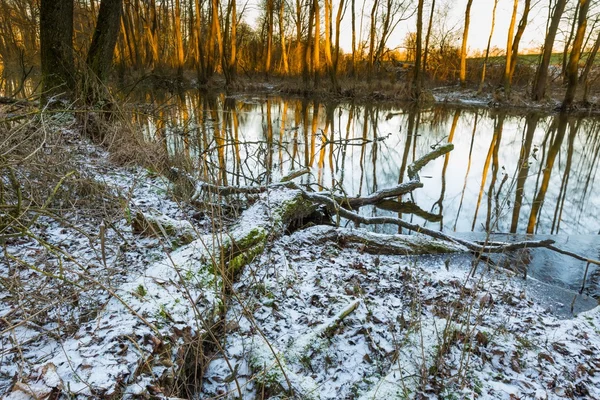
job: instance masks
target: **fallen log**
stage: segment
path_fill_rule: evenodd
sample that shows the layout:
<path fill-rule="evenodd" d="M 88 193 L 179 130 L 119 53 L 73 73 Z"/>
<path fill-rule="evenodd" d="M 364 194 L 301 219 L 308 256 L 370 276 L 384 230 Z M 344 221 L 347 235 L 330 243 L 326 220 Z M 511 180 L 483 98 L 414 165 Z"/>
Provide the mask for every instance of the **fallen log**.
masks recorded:
<path fill-rule="evenodd" d="M 115 295 L 101 310 L 97 317 L 83 324 L 73 337 L 56 346 L 54 354 L 49 354 L 40 365 L 34 365 L 32 369 L 40 369 L 50 365 L 54 366 L 64 388 L 77 395 L 98 398 L 132 396 L 146 397 L 156 395 L 159 387 L 162 395 L 177 395 L 177 383 L 187 373 L 188 357 L 195 359 L 199 354 L 188 354 L 191 347 L 201 352 L 203 342 L 220 319 L 228 288 L 244 266 L 262 252 L 268 241 L 282 235 L 290 224 L 315 212 L 317 205 L 304 199 L 298 191 L 277 189 L 265 194 L 252 206 L 242 214 L 237 224 L 225 231 L 201 236 L 167 255 L 164 259 L 149 266 L 144 273 L 113 290 Z"/>

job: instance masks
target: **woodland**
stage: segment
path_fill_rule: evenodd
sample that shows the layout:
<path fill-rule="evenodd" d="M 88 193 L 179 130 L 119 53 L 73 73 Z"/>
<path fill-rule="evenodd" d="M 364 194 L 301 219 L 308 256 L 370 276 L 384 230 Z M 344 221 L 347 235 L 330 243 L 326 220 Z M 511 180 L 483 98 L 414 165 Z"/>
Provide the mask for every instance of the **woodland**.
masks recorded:
<path fill-rule="evenodd" d="M 466 0 L 459 24 L 448 24 L 454 2 L 439 0 L 266 0 L 255 3 L 227 0 L 0 0 L 0 332 L 0 397 L 8 399 L 463 399 L 579 399 L 600 398 L 600 243 L 592 233 L 598 222 L 581 211 L 597 205 L 595 182 L 600 156 L 600 124 L 596 123 L 600 5 L 590 0 L 494 0 L 486 47 L 475 56 L 468 45 L 474 0 Z M 511 9 L 505 49 L 491 48 L 498 6 Z M 524 55 L 521 42 L 534 17 L 546 19 L 537 52 Z M 476 203 L 471 231 L 456 231 L 464 198 L 466 208 Z M 392 36 L 402 27 L 410 26 L 402 45 L 391 48 Z M 481 178 L 467 190 L 470 170 L 481 161 Z M 465 176 L 447 168 L 451 159 L 463 161 Z M 344 52 L 339 41 L 348 26 L 352 46 Z M 453 230 L 448 227 L 448 208 L 458 202 Z M 440 195 L 431 202 L 427 189 L 440 180 Z M 448 186 L 463 186 L 461 194 L 445 198 Z M 474 146 L 477 136 L 486 139 L 487 153 Z M 550 221 L 550 235 L 536 234 Z M 488 218 L 478 227 L 480 206 Z"/>
<path fill-rule="evenodd" d="M 570 108 L 579 89 L 583 103 L 588 102 L 595 90 L 598 73 L 595 62 L 600 43 L 598 10 L 593 1 L 551 1 L 547 3 L 515 0 L 499 7 L 511 7 L 508 32 L 494 32 L 499 0 L 494 1 L 486 48 L 477 50 L 479 57 L 468 57 L 470 19 L 473 1 L 467 1 L 460 22 L 449 22 L 452 3 L 441 1 L 377 0 L 359 5 L 354 1 L 283 1 L 267 0 L 256 3 L 213 0 L 152 0 L 72 1 L 2 0 L 0 22 L 2 33 L 0 52 L 4 73 L 14 77 L 4 92 L 14 96 L 23 90 L 20 81 L 40 71 L 44 94 L 54 90 L 85 90 L 81 83 L 96 79 L 104 83 L 129 78 L 136 82 L 149 76 L 179 79 L 205 86 L 216 81 L 223 87 L 242 89 L 258 79 L 297 78 L 284 87 L 293 92 L 310 94 L 324 89 L 332 94 L 352 97 L 362 90 L 356 83 L 366 81 L 371 91 L 392 92 L 391 99 L 430 101 L 430 89 L 457 83 L 463 88 L 468 87 L 493 94 L 495 100 L 509 100 L 512 86 L 520 87 L 519 95 L 538 103 L 549 97 L 560 99 L 562 108 Z M 539 32 L 537 47 L 520 53 L 521 40 L 528 29 L 539 30 L 541 18 L 545 18 L 545 32 Z M 390 47 L 390 38 L 402 27 L 410 26 L 401 46 Z M 350 26 L 351 48 L 344 51 L 340 45 L 340 35 Z M 493 34 L 506 36 L 506 47 L 490 46 Z M 562 90 L 548 90 L 556 86 Z"/>

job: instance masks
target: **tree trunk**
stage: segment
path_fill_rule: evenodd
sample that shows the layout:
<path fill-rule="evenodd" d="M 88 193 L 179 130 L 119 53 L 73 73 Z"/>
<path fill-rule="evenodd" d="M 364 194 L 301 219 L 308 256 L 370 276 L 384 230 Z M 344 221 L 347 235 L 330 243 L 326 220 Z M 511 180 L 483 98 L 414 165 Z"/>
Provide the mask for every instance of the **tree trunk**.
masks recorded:
<path fill-rule="evenodd" d="M 324 4 L 325 8 L 324 10 L 325 36 L 325 57 L 327 72 L 329 76 L 334 91 L 336 91 L 336 80 L 334 75 L 333 66 L 331 47 L 332 25 L 332 13 L 333 15 L 332 6 L 332 0 L 324 0 Z"/>
<path fill-rule="evenodd" d="M 236 0 L 231 0 L 231 20 L 230 41 L 230 45 L 229 70 L 229 76 L 231 80 L 235 79 L 237 72 L 237 23 L 238 25 L 237 17 L 237 13 Z"/>
<path fill-rule="evenodd" d="M 367 80 L 369 81 L 372 79 L 374 63 L 375 46 L 377 11 L 379 0 L 374 0 L 373 3 L 370 16 L 371 21 L 370 22 L 369 41 L 368 70 Z"/>
<path fill-rule="evenodd" d="M 212 0 L 212 35 L 213 41 L 216 37 L 217 45 L 217 56 L 214 58 L 213 69 L 217 62 L 222 59 L 223 55 L 223 43 L 222 39 L 220 23 L 219 18 L 219 12 L 220 4 L 219 0 Z M 215 43 L 210 43 L 211 47 L 215 45 Z"/>
<path fill-rule="evenodd" d="M 149 58 L 148 62 L 151 68 L 155 69 L 157 65 L 159 56 L 158 31 L 158 19 L 157 17 L 155 0 L 151 0 L 148 6 L 149 8 L 149 18 L 150 20 L 146 22 L 148 39 L 150 46 Z"/>
<path fill-rule="evenodd" d="M 351 5 L 352 11 L 351 9 L 352 37 L 352 76 L 356 78 L 356 28 L 355 5 L 355 0 L 351 0 Z"/>
<path fill-rule="evenodd" d="M 492 15 L 492 19 L 491 26 L 486 49 L 485 56 L 482 68 L 481 78 L 478 90 L 478 94 L 482 92 L 485 79 L 486 69 L 490 51 L 491 43 L 492 38 L 495 26 L 496 11 L 498 3 L 498 0 L 494 0 L 494 5 Z"/>
<path fill-rule="evenodd" d="M 202 36 L 202 8 L 200 0 L 195 0 L 196 17 L 195 20 L 195 27 L 197 38 L 197 70 L 198 82 L 202 84 L 206 82 L 208 78 L 206 61 L 205 52 L 205 42 Z"/>
<path fill-rule="evenodd" d="M 75 70 L 73 56 L 72 38 L 73 34 L 73 0 L 41 0 L 40 7 L 40 26 L 42 89 L 42 96 L 41 101 L 43 106 L 54 96 L 63 95 L 71 97 L 75 88 Z"/>
<path fill-rule="evenodd" d="M 421 44 L 422 40 L 422 28 L 423 14 L 424 0 L 419 0 L 417 8 L 417 24 L 416 40 L 415 63 L 414 73 L 413 78 L 411 95 L 414 101 L 420 99 L 422 88 L 422 72 L 421 68 L 422 48 Z"/>
<path fill-rule="evenodd" d="M 425 45 L 423 57 L 423 70 L 425 74 L 427 70 L 427 61 L 429 50 L 429 45 L 432 28 L 434 12 L 435 8 L 435 0 L 432 0 L 428 27 L 425 40 Z"/>
<path fill-rule="evenodd" d="M 567 90 L 563 101 L 562 108 L 565 109 L 569 108 L 572 104 L 575 96 L 578 80 L 578 69 L 582 46 L 587 25 L 587 14 L 590 4 L 590 0 L 579 0 L 578 24 L 577 29 L 569 59 L 566 72 L 567 84 Z"/>
<path fill-rule="evenodd" d="M 181 78 L 183 75 L 184 57 L 183 42 L 181 30 L 181 13 L 180 0 L 175 0 L 174 24 L 175 44 L 176 49 L 175 60 L 175 64 L 177 72 L 177 76 Z"/>
<path fill-rule="evenodd" d="M 516 66 L 518 55 L 518 50 L 521 38 L 528 22 L 528 15 L 530 10 L 531 0 L 525 0 L 523 14 L 518 26 L 516 35 L 515 36 L 512 47 L 512 53 L 510 65 L 509 78 L 509 85 L 512 85 L 512 82 Z"/>
<path fill-rule="evenodd" d="M 508 97 L 510 93 L 510 80 L 509 80 L 511 60 L 512 58 L 512 46 L 514 30 L 515 25 L 516 21 L 516 17 L 518 8 L 518 0 L 514 0 L 513 6 L 513 10 L 508 32 L 506 51 L 506 56 L 504 78 L 503 77 L 504 84 L 505 96 Z"/>
<path fill-rule="evenodd" d="M 305 47 L 304 55 L 303 60 L 303 80 L 305 85 L 308 85 L 310 78 L 311 56 L 312 40 L 313 20 L 315 12 L 314 11 L 314 3 L 311 3 L 309 12 L 308 25 L 307 39 Z"/>
<path fill-rule="evenodd" d="M 319 85 L 320 73 L 320 9 L 319 0 L 313 0 L 314 4 L 314 19 L 315 23 L 314 46 L 313 60 L 314 80 L 315 86 Z"/>
<path fill-rule="evenodd" d="M 585 64 L 584 69 L 579 79 L 579 83 L 586 84 L 589 73 L 594 63 L 597 54 L 600 47 L 600 32 L 599 32 L 591 52 L 588 56 Z"/>
<path fill-rule="evenodd" d="M 339 59 L 340 47 L 340 32 L 341 22 L 345 4 L 345 0 L 340 0 L 339 9 L 338 7 L 336 18 L 336 23 L 335 46 L 335 53 L 333 63 L 333 69 L 332 76 L 334 88 L 335 92 L 339 92 L 339 86 L 337 80 L 337 75 Z"/>
<path fill-rule="evenodd" d="M 567 0 L 557 0 L 545 40 L 543 50 L 542 59 L 537 71 L 532 92 L 532 99 L 535 101 L 539 101 L 544 98 L 546 89 L 548 74 L 548 69 L 551 59 L 554 42 L 558 28 Z"/>
<path fill-rule="evenodd" d="M 470 19 L 470 12 L 473 0 L 468 0 L 465 13 L 465 21 L 463 33 L 461 50 L 460 57 L 460 83 L 463 88 L 466 83 L 466 54 L 467 46 L 468 34 Z"/>
<path fill-rule="evenodd" d="M 287 75 L 289 73 L 289 69 L 288 56 L 286 50 L 285 29 L 284 12 L 285 0 L 280 0 L 279 15 L 279 25 L 281 48 L 282 55 L 281 56 L 282 59 L 283 73 Z"/>
<path fill-rule="evenodd" d="M 112 65 L 115 46 L 118 36 L 121 18 L 122 6 L 122 0 L 102 0 L 100 4 L 98 17 L 94 34 L 87 58 L 87 63 L 90 69 L 102 82 L 106 81 Z"/>
<path fill-rule="evenodd" d="M 267 0 L 266 5 L 266 10 L 267 32 L 267 43 L 265 65 L 265 73 L 268 75 L 271 71 L 272 48 L 273 34 L 273 0 Z"/>
<path fill-rule="evenodd" d="M 577 18 L 579 11 L 580 7 L 580 3 L 578 0 L 577 2 L 568 38 L 565 42 L 563 50 L 562 64 L 561 75 L 563 79 L 563 83 L 566 84 L 567 82 L 568 54 L 568 50 L 571 44 L 577 23 Z"/>

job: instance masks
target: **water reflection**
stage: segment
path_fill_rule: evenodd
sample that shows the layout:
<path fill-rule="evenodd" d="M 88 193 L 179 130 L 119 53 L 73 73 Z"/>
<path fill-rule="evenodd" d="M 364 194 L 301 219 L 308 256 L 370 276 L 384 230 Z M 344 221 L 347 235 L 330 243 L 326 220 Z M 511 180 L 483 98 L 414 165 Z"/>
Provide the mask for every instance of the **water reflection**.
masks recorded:
<path fill-rule="evenodd" d="M 285 99 L 277 97 L 230 97 L 189 92 L 167 97 L 165 93 L 146 95 L 145 100 L 161 106 L 146 120 L 147 138 L 163 140 L 174 163 L 185 166 L 204 178 L 217 179 L 220 184 L 263 184 L 276 181 L 293 170 L 310 167 L 312 174 L 302 177 L 302 183 L 312 185 L 314 189 L 333 188 L 350 196 L 363 195 L 407 180 L 406 171 L 409 164 L 441 143 L 450 142 L 456 144 L 453 152 L 429 164 L 420 174 L 425 187 L 411 194 L 363 211 L 370 215 L 393 214 L 425 225 L 456 232 L 483 231 L 552 234 L 597 234 L 600 226 L 595 214 L 599 199 L 596 178 L 600 146 L 597 119 L 538 114 L 516 115 L 497 110 L 452 109 L 444 107 L 421 109 L 383 106 L 327 103 L 305 99 Z"/>

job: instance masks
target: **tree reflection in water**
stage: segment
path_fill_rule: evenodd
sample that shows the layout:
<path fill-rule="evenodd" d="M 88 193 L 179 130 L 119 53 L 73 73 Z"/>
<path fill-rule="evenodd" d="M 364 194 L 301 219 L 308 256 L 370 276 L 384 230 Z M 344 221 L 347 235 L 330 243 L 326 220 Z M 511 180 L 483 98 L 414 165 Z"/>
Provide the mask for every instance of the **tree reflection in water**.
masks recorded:
<path fill-rule="evenodd" d="M 600 147 L 598 119 L 542 114 L 531 112 L 524 115 L 502 110 L 455 109 L 439 106 L 424 109 L 378 104 L 327 103 L 312 99 L 286 99 L 278 97 L 227 97 L 223 94 L 210 96 L 196 91 L 172 97 L 155 95 L 147 99 L 159 107 L 145 119 L 148 140 L 163 140 L 174 163 L 185 166 L 199 177 L 219 177 L 220 182 L 243 185 L 275 182 L 290 171 L 310 167 L 312 173 L 299 178 L 314 189 L 333 188 L 350 196 L 362 195 L 406 181 L 406 166 L 437 145 L 449 141 L 455 144 L 455 151 L 431 163 L 422 172 L 424 188 L 415 194 L 363 210 L 370 215 L 393 214 L 424 225 L 435 224 L 441 229 L 463 232 L 478 231 L 537 233 L 597 234 L 600 225 L 594 213 L 600 201 L 599 189 L 595 183 Z M 389 227 L 378 228 L 391 231 Z"/>

